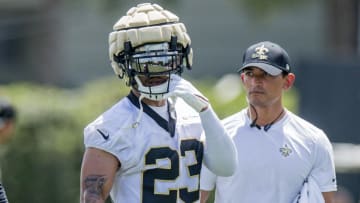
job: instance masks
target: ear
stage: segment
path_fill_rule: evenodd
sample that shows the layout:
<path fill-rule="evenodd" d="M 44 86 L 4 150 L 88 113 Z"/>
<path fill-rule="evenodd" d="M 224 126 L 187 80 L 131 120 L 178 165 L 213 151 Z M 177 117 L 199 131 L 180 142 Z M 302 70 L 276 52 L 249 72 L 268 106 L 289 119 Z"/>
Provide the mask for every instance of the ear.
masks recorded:
<path fill-rule="evenodd" d="M 0 128 L 0 144 L 2 144 L 7 143 L 12 136 L 14 129 L 14 121 L 5 121 L 3 127 Z"/>
<path fill-rule="evenodd" d="M 243 84 L 244 82 L 244 73 L 240 73 L 240 77 Z"/>
<path fill-rule="evenodd" d="M 295 81 L 295 74 L 291 73 L 290 73 L 285 77 L 285 81 L 283 85 L 283 89 L 286 90 L 290 89 L 293 85 Z"/>

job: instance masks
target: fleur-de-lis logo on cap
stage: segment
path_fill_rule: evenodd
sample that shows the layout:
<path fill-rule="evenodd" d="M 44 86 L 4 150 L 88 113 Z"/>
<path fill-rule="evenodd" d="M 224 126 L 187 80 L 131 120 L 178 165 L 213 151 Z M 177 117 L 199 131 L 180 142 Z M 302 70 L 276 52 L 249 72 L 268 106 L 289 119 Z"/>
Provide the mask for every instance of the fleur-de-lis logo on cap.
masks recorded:
<path fill-rule="evenodd" d="M 286 143 L 283 148 L 282 146 L 280 149 L 280 153 L 285 157 L 289 156 L 292 152 L 291 147 L 290 149 Z"/>
<path fill-rule="evenodd" d="M 263 43 L 262 46 L 258 47 L 255 48 L 255 53 L 252 54 L 252 58 L 259 58 L 261 60 L 267 60 L 268 58 L 268 56 L 266 55 L 269 51 L 264 45 Z"/>

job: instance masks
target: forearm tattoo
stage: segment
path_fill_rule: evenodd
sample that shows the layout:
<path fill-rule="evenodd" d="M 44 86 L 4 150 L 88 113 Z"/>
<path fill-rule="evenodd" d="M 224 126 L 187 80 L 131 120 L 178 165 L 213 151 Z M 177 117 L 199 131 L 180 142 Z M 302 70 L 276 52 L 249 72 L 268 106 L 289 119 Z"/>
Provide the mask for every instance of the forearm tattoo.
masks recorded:
<path fill-rule="evenodd" d="M 103 175 L 88 175 L 84 181 L 84 195 L 85 203 L 92 203 L 97 201 L 101 199 L 102 197 L 103 187 L 106 181 L 106 177 Z"/>

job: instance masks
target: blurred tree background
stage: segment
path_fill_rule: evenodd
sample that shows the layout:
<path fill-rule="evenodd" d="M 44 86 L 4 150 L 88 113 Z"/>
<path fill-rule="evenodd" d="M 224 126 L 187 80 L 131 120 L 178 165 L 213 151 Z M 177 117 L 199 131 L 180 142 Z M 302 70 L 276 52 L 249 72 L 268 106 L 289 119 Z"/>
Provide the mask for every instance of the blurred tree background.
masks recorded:
<path fill-rule="evenodd" d="M 133 0 L 1 0 L 0 5 L 0 94 L 10 98 L 19 110 L 19 116 L 16 132 L 2 163 L 3 178 L 10 201 L 16 203 L 29 202 L 33 203 L 52 202 L 78 202 L 80 165 L 83 151 L 83 128 L 98 115 L 128 93 L 129 89 L 120 81 L 116 79 L 109 64 L 108 53 L 108 35 L 114 23 L 131 7 L 144 1 Z M 301 1 L 289 0 L 226 0 L 222 1 L 208 0 L 151 0 L 176 13 L 186 26 L 190 35 L 194 52 L 194 63 L 193 70 L 184 72 L 184 76 L 193 81 L 211 101 L 214 108 L 221 118 L 236 112 L 245 106 L 246 101 L 235 75 L 231 75 L 241 63 L 242 53 L 249 45 L 259 41 L 268 40 L 279 43 L 288 51 L 292 60 L 293 69 L 297 76 L 295 87 L 287 95 L 285 103 L 287 107 L 325 130 L 331 141 L 360 144 L 360 137 L 353 127 L 358 125 L 358 119 L 351 119 L 360 113 L 360 94 L 357 81 L 360 76 L 359 46 L 360 42 L 359 0 L 305 0 Z M 355 201 L 360 201 L 360 173 L 359 169 L 351 172 L 342 171 L 337 174 L 339 185 L 346 186 Z M 360 156 L 351 153 L 353 159 Z"/>
<path fill-rule="evenodd" d="M 152 0 L 179 15 L 181 21 L 185 23 L 191 38 L 194 52 L 194 69 L 190 75 L 197 78 L 207 76 L 217 77 L 230 72 L 234 72 L 235 68 L 241 64 L 242 50 L 255 42 L 266 40 L 277 42 L 287 50 L 292 58 L 294 70 L 298 69 L 302 62 L 310 59 L 327 60 L 342 57 L 354 58 L 359 56 L 359 0 L 318 0 L 314 1 L 278 0 L 271 1 L 261 0 L 227 0 L 223 1 L 205 0 Z M 74 1 L 64 0 L 1 0 L 0 5 L 0 62 L 1 68 L 0 83 L 5 83 L 17 81 L 36 81 L 42 84 L 47 84 L 71 88 L 102 76 L 107 76 L 111 74 L 108 55 L 108 35 L 112 30 L 113 24 L 131 7 L 144 1 L 134 0 L 78 0 Z"/>

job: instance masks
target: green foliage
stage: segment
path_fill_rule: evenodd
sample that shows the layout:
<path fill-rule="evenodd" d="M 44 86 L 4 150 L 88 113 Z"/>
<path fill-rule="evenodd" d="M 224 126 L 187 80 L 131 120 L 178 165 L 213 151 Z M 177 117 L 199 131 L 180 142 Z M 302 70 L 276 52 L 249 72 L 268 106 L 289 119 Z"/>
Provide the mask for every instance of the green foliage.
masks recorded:
<path fill-rule="evenodd" d="M 76 202 L 79 198 L 79 177 L 81 161 L 83 150 L 83 139 L 82 135 L 84 126 L 110 106 L 129 91 L 127 87 L 122 87 L 120 82 L 116 79 L 105 79 L 93 82 L 79 89 L 69 90 L 24 83 L 8 85 L 0 87 L 1 90 L 9 97 L 16 107 L 18 112 L 17 127 L 15 133 L 3 162 L 3 179 L 7 188 L 7 192 L 11 202 Z"/>
<path fill-rule="evenodd" d="M 2 164 L 3 180 L 6 187 L 9 199 L 13 202 L 49 202 L 53 203 L 72 202 L 79 202 L 80 169 L 83 151 L 83 128 L 101 113 L 110 107 L 129 92 L 129 88 L 125 86 L 123 82 L 111 77 L 94 81 L 80 88 L 71 90 L 26 83 L 17 83 L 4 86 L 0 86 L 1 94 L 5 94 L 17 108 L 18 116 L 15 134 L 9 145 Z M 246 106 L 245 93 L 240 93 L 236 98 L 226 102 L 221 102 L 213 88 L 216 82 L 214 79 L 197 81 L 193 82 L 210 100 L 214 109 L 222 119 Z M 296 93 L 292 90 L 284 103 L 293 111 L 296 107 Z M 231 89 L 225 89 L 222 91 L 234 91 Z"/>

